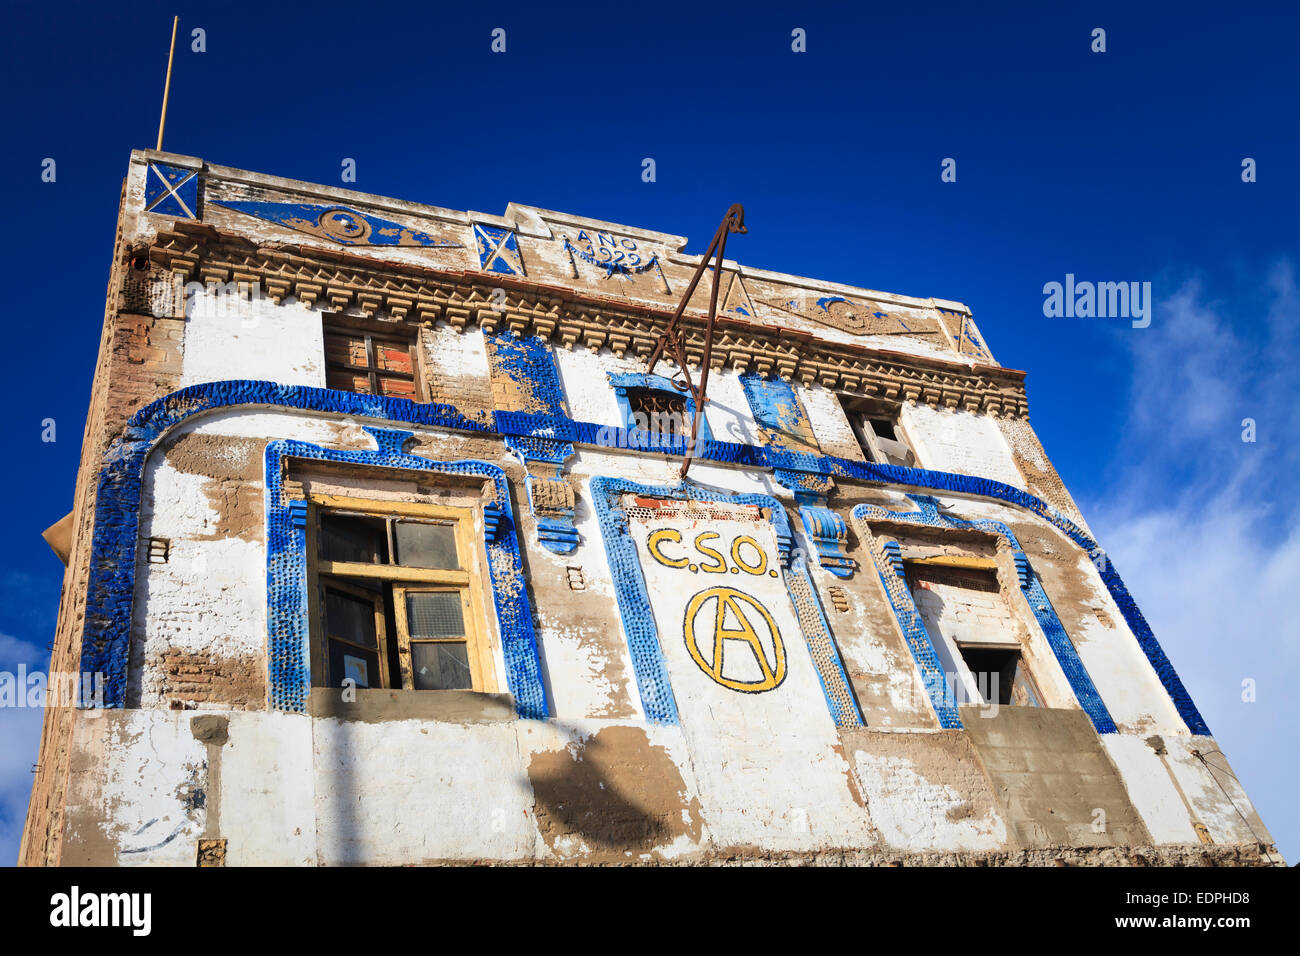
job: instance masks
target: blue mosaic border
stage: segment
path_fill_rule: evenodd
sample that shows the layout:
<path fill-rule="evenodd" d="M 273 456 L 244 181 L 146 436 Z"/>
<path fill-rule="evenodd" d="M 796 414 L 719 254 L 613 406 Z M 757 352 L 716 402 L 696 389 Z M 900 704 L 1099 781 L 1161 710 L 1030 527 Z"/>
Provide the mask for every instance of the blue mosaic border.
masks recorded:
<path fill-rule="evenodd" d="M 782 504 L 775 497 L 759 494 L 728 494 L 709 491 L 690 484 L 669 487 L 645 485 L 619 478 L 597 477 L 590 480 L 591 493 L 614 582 L 617 601 L 629 647 L 643 708 L 648 719 L 655 723 L 678 724 L 679 717 L 637 549 L 630 533 L 626 512 L 618 505 L 618 497 L 627 493 L 652 497 L 749 505 L 769 509 L 781 561 L 788 576 L 802 575 L 818 612 L 834 670 L 829 676 L 813 663 L 827 704 L 838 727 L 863 726 L 860 714 L 837 702 L 827 680 L 840 682 L 843 690 L 839 696 L 853 700 L 851 687 L 811 580 L 803 561 L 793 557 L 793 533 Z M 805 639 L 811 645 L 817 636 L 810 636 L 800 620 Z M 799 599 L 792 591 L 790 597 L 797 611 Z"/>
<path fill-rule="evenodd" d="M 506 474 L 499 466 L 476 460 L 442 462 L 404 453 L 405 444 L 414 436 L 412 432 L 362 426 L 376 441 L 376 451 L 339 451 L 296 440 L 279 440 L 268 443 L 265 452 L 267 531 L 268 642 L 270 699 L 273 709 L 304 712 L 311 687 L 306 540 L 306 503 L 285 499 L 282 492 L 282 462 L 287 457 L 383 466 L 435 473 L 477 476 L 493 482 L 495 498 L 484 506 L 487 560 L 506 669 L 507 682 L 520 718 L 546 719 L 549 711 L 522 559 L 518 548 Z"/>
<path fill-rule="evenodd" d="M 1003 538 L 1016 552 L 1017 574 L 1029 605 L 1077 699 L 1099 734 L 1118 733 L 1117 728 L 1102 700 L 1013 532 L 1003 523 L 991 520 L 966 520 L 940 514 L 936 498 L 909 494 L 909 498 L 918 504 L 920 510 L 912 512 L 894 512 L 874 505 L 862 504 L 853 509 L 852 516 L 862 522 L 884 520 L 907 524 L 980 530 Z M 926 681 L 933 704 L 942 724 L 956 716 L 955 702 L 949 699 L 946 680 L 935 684 L 932 670 L 940 664 L 927 631 L 912 599 L 896 600 L 883 576 L 889 572 L 902 577 L 901 554 L 889 554 L 891 568 L 877 567 L 895 614 Z"/>
<path fill-rule="evenodd" d="M 147 454 L 162 434 L 192 415 L 220 408 L 261 405 L 367 417 L 406 424 L 617 448 L 630 448 L 626 429 L 572 420 L 566 416 L 497 411 L 492 427 L 463 415 L 452 406 L 257 381 L 237 380 L 195 385 L 168 395 L 138 410 L 106 453 L 98 484 L 82 656 L 82 671 L 104 673 L 107 706 L 123 706 L 133 597 L 136 544 L 143 464 Z M 1041 517 L 1093 557 L 1103 554 L 1093 539 L 1041 500 L 1013 486 L 988 479 L 921 469 L 790 452 L 776 447 L 746 445 L 716 440 L 696 443 L 696 459 L 743 467 L 804 473 L 803 478 L 829 477 L 983 497 L 1015 505 Z M 1191 733 L 1208 736 L 1208 728 L 1108 556 L 1099 574 Z M 687 451 L 684 439 L 644 453 L 679 457 Z"/>
<path fill-rule="evenodd" d="M 306 386 L 292 386 L 258 381 L 234 380 L 191 386 L 168 395 L 140 409 L 128 420 L 120 436 L 107 448 L 98 480 L 81 657 L 82 672 L 103 674 L 103 707 L 124 707 L 127 693 L 128 669 L 143 472 L 148 453 L 167 431 L 198 413 L 241 406 L 271 406 L 315 412 L 362 416 L 425 426 L 470 431 L 487 431 L 488 427 L 462 415 L 450 405 L 362 395 Z"/>

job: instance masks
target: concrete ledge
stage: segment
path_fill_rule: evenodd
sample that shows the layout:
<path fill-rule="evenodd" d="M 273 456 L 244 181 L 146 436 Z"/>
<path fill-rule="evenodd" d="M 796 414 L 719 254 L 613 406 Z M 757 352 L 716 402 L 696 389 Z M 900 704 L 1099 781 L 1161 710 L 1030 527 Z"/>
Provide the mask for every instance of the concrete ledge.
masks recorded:
<path fill-rule="evenodd" d="M 492 694 L 458 690 L 430 691 L 413 690 L 357 689 L 350 693 L 354 700 L 345 702 L 342 690 L 334 688 L 312 688 L 307 707 L 310 716 L 372 723 L 402 720 L 426 720 L 466 724 L 514 721 L 516 717 L 514 698 L 510 693 Z"/>

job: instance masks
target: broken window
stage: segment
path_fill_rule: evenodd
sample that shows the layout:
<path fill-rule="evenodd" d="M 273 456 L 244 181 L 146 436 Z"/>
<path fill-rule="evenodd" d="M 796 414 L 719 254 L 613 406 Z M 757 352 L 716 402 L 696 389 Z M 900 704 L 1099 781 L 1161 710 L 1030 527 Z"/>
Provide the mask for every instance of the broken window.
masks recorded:
<path fill-rule="evenodd" d="M 915 455 L 906 440 L 899 425 L 899 407 L 879 401 L 841 394 L 841 401 L 859 444 L 867 459 L 872 462 L 910 467 L 917 465 Z"/>
<path fill-rule="evenodd" d="M 417 400 L 419 396 L 415 340 L 379 334 L 334 324 L 327 319 L 324 333 L 327 387 L 351 392 Z"/>
<path fill-rule="evenodd" d="M 316 686 L 341 687 L 349 679 L 358 687 L 418 690 L 495 690 L 483 621 L 483 601 L 471 539 L 472 515 L 469 509 L 327 497 L 313 500 L 312 536 L 315 607 L 313 682 Z"/>

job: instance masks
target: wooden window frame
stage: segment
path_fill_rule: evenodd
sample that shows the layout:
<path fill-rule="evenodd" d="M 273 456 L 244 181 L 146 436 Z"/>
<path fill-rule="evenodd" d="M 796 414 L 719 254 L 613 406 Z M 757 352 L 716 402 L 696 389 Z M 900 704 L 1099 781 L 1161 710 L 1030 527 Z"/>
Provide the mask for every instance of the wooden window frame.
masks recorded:
<path fill-rule="evenodd" d="M 387 631 L 383 592 L 375 593 L 355 586 L 343 579 L 323 575 L 318 578 L 315 589 L 317 601 L 321 608 L 319 619 L 320 636 L 321 672 L 326 685 L 330 687 L 329 658 L 325 652 L 327 642 L 333 640 L 372 653 L 376 653 L 379 663 L 379 688 L 386 689 L 389 685 L 389 664 L 387 652 Z M 347 639 L 331 637 L 325 632 L 324 605 L 322 600 L 325 589 L 332 589 L 369 602 L 374 607 L 376 632 L 376 649 L 368 648 Z"/>
<path fill-rule="evenodd" d="M 477 692 L 485 692 L 486 686 L 482 675 L 490 671 L 491 663 L 485 654 L 485 642 L 478 638 L 476 624 L 468 588 L 456 588 L 452 586 L 403 583 L 393 585 L 393 601 L 399 651 L 399 661 L 404 689 L 414 689 L 414 680 L 411 647 L 412 643 L 464 643 L 471 673 L 472 685 L 471 689 Z M 411 639 L 405 601 L 407 593 L 455 593 L 460 596 L 465 635 L 458 637 L 426 638 Z"/>
<path fill-rule="evenodd" d="M 399 610 L 399 593 L 410 589 L 453 590 L 461 592 L 467 652 L 474 692 L 499 693 L 491 634 L 486 615 L 488 606 L 482 577 L 487 566 L 480 552 L 480 537 L 475 530 L 476 508 L 394 501 L 324 494 L 307 495 L 308 513 L 306 542 L 309 589 L 310 661 L 313 686 L 331 686 L 317 683 L 328 679 L 325 655 L 323 610 L 320 585 L 322 578 L 331 583 L 356 577 L 392 585 L 402 684 L 402 690 L 414 690 L 404 600 Z M 333 511 L 381 518 L 410 518 L 453 522 L 460 569 L 426 569 L 388 564 L 330 561 L 320 558 L 320 515 Z M 384 687 L 388 686 L 388 663 L 384 656 Z"/>
<path fill-rule="evenodd" d="M 914 444 L 901 425 L 901 407 L 874 399 L 864 398 L 843 393 L 837 393 L 841 405 L 861 449 L 873 463 L 892 464 L 891 458 L 901 457 L 879 444 L 885 440 L 899 446 L 912 458 L 911 467 L 920 467 Z M 891 422 L 896 438 L 892 440 L 876 435 L 872 419 L 887 420 Z"/>
<path fill-rule="evenodd" d="M 353 375 L 366 377 L 370 390 L 367 394 L 386 397 L 379 387 L 380 378 L 390 378 L 411 381 L 414 400 L 422 402 L 427 401 L 420 359 L 420 339 L 418 333 L 406 334 L 390 329 L 379 331 L 366 327 L 348 324 L 326 318 L 323 325 L 325 352 L 324 363 L 327 381 L 330 371 L 341 371 Z M 367 365 L 361 366 L 330 361 L 328 347 L 325 341 L 331 335 L 364 340 Z M 403 373 L 379 369 L 377 362 L 376 342 L 407 348 L 413 370 L 409 376 Z"/>

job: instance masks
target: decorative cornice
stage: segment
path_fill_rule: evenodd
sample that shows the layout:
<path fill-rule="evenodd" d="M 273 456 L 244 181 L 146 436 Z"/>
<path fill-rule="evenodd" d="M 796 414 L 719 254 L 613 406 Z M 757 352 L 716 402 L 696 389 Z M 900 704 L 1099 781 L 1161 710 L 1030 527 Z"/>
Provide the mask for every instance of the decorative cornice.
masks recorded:
<path fill-rule="evenodd" d="M 307 248 L 291 244 L 256 243 L 199 223 L 177 221 L 144 250 L 155 269 L 171 274 L 177 283 L 257 283 L 276 304 L 291 296 L 311 306 L 337 311 L 355 308 L 367 316 L 418 326 L 444 321 L 459 332 L 474 324 L 488 332 L 510 330 L 520 335 L 535 335 L 570 349 L 608 347 L 617 356 L 647 357 L 671 317 L 671 310 L 642 306 L 621 298 L 594 295 L 514 276 L 431 269 L 347 252 Z M 712 367 L 755 372 L 860 395 L 1010 417 L 1027 416 L 1023 371 L 874 349 L 847 343 L 826 341 L 806 332 L 719 317 L 712 356 Z M 688 361 L 701 362 L 704 348 L 705 316 L 688 311 L 682 319 Z M 173 309 L 183 309 L 184 295 L 172 295 Z"/>

